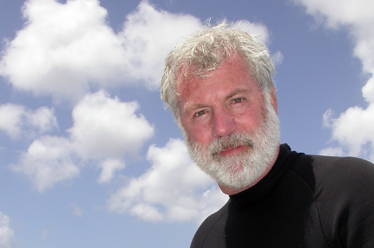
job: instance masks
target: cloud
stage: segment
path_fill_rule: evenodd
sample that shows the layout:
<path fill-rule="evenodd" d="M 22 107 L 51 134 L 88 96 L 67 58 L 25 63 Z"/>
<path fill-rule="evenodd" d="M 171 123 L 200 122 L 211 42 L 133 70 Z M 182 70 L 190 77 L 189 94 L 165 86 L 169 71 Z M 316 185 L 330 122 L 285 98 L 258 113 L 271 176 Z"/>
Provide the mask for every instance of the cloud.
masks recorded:
<path fill-rule="evenodd" d="M 330 1 L 318 0 L 294 0 L 294 2 L 305 6 L 306 12 L 316 18 L 318 22 L 324 24 L 326 28 L 333 29 L 337 29 L 344 28 L 348 30 L 349 34 L 355 45 L 353 55 L 362 61 L 363 73 L 367 74 L 369 78 L 362 90 L 363 97 L 368 104 L 367 108 L 354 106 L 341 113 L 339 117 L 334 119 L 331 114 L 331 110 L 327 111 L 324 116 L 324 123 L 332 129 L 332 140 L 337 141 L 340 147 L 332 149 L 334 151 L 341 150 L 350 155 L 366 157 L 374 161 L 374 96 L 374 28 L 374 2 L 363 0 L 346 0 L 342 1 L 334 0 Z"/>
<path fill-rule="evenodd" d="M 284 55 L 279 51 L 278 51 L 272 55 L 271 58 L 275 66 L 280 66 L 278 65 L 282 64 L 284 57 Z"/>
<path fill-rule="evenodd" d="M 154 8 L 148 1 L 141 1 L 136 10 L 127 15 L 121 31 L 116 34 L 108 24 L 107 19 L 107 11 L 99 5 L 99 0 L 82 0 L 68 1 L 63 4 L 53 0 L 27 0 L 23 8 L 23 15 L 26 21 L 23 29 L 17 32 L 16 37 L 7 44 L 0 62 L 0 75 L 7 78 L 16 90 L 32 92 L 35 96 L 46 95 L 51 95 L 56 101 L 69 100 L 74 103 L 78 101 L 91 89 L 112 88 L 135 84 L 143 85 L 152 90 L 158 89 L 163 70 L 164 60 L 167 54 L 176 43 L 201 27 L 202 23 L 199 19 L 193 16 L 184 14 L 174 14 Z M 264 25 L 251 23 L 245 20 L 237 23 L 238 27 L 251 33 L 257 34 L 259 39 L 268 42 L 268 31 Z"/>
<path fill-rule="evenodd" d="M 101 159 L 108 158 L 119 158 L 123 156 L 127 153 L 133 153 L 139 150 L 145 140 L 149 139 L 154 133 L 154 129 L 147 121 L 144 116 L 135 114 L 139 107 L 138 102 L 121 103 L 118 98 L 111 99 L 105 91 L 101 90 L 96 93 L 87 95 L 74 109 L 72 113 L 74 126 L 68 131 L 77 151 L 82 158 Z"/>
<path fill-rule="evenodd" d="M 37 95 L 52 95 L 57 98 L 66 98 L 79 99 L 89 88 L 89 82 L 96 83 L 104 83 L 109 80 L 121 70 L 125 55 L 117 37 L 106 23 L 106 10 L 100 7 L 98 0 L 84 0 L 68 1 L 64 4 L 51 0 L 28 0 L 23 7 L 23 15 L 26 20 L 24 29 L 19 31 L 14 39 L 8 45 L 3 58 L 0 72 L 4 76 L 8 77 L 13 86 L 20 90 L 30 91 Z"/>
<path fill-rule="evenodd" d="M 233 24 L 237 27 L 237 28 L 248 33 L 257 39 L 264 43 L 268 44 L 270 41 L 269 37 L 269 33 L 266 26 L 260 23 L 252 23 L 246 20 L 240 20 Z"/>
<path fill-rule="evenodd" d="M 22 153 L 20 157 L 17 165 L 13 165 L 12 168 L 15 172 L 21 173 L 29 177 L 39 192 L 42 192 L 46 189 L 51 187 L 58 182 L 64 181 L 78 176 L 80 171 L 74 160 L 70 141 L 64 138 L 49 136 L 44 136 L 39 139 L 35 140 L 29 147 L 27 151 Z"/>
<path fill-rule="evenodd" d="M 138 80 L 143 80 L 147 86 L 154 89 L 158 89 L 164 66 L 164 60 L 167 54 L 178 41 L 183 37 L 187 36 L 201 27 L 201 23 L 199 19 L 190 15 L 182 14 L 174 14 L 161 10 L 157 10 L 146 1 L 142 1 L 139 5 L 136 11 L 127 16 L 123 27 L 123 31 L 119 33 L 119 37 L 123 45 L 127 58 L 129 70 L 134 78 Z"/>
<path fill-rule="evenodd" d="M 12 243 L 13 241 L 14 236 L 14 232 L 9 226 L 10 218 L 6 215 L 0 212 L 0 247 L 9 248 L 13 247 Z"/>
<path fill-rule="evenodd" d="M 329 147 L 324 149 L 319 152 L 320 155 L 331 156 L 344 156 L 344 152 L 343 152 L 342 148 L 338 147 L 337 148 Z"/>
<path fill-rule="evenodd" d="M 73 215 L 75 215 L 79 217 L 81 217 L 83 213 L 83 212 L 79 206 L 75 203 L 74 202 L 70 204 L 71 207 L 73 211 Z"/>
<path fill-rule="evenodd" d="M 355 26 L 359 25 L 362 26 L 373 23 L 373 16 L 374 2 L 365 0 L 343 0 L 345 1 L 337 0 L 326 1 L 322 0 L 293 0 L 294 2 L 302 5 L 306 7 L 306 12 L 313 16 L 326 25 L 327 28 L 337 29 L 346 26 Z M 366 29 L 370 29 L 369 25 Z"/>
<path fill-rule="evenodd" d="M 171 139 L 162 149 L 155 146 L 150 147 L 147 154 L 147 158 L 152 164 L 151 168 L 139 177 L 130 179 L 128 183 L 113 194 L 111 196 L 107 204 L 109 210 L 121 213 L 126 212 L 146 221 L 174 221 L 178 222 L 193 221 L 200 223 L 203 219 L 223 205 L 227 200 L 227 196 L 224 195 L 207 175 L 202 172 L 191 160 L 183 141 L 176 139 Z"/>
<path fill-rule="evenodd" d="M 4 131 L 13 139 L 18 139 L 22 136 L 27 136 L 31 137 L 36 134 L 40 134 L 45 133 L 52 130 L 53 128 L 57 128 L 57 121 L 52 108 L 42 107 L 34 111 L 26 108 L 23 106 L 9 103 L 7 104 L 0 105 L 0 130 Z"/>
<path fill-rule="evenodd" d="M 153 126 L 141 115 L 135 114 L 139 108 L 137 102 L 122 102 L 117 98 L 111 98 L 105 91 L 101 90 L 93 94 L 89 94 L 83 99 L 77 105 L 73 110 L 73 126 L 68 130 L 69 138 L 50 136 L 43 136 L 33 141 L 26 152 L 22 153 L 17 164 L 12 166 L 14 171 L 24 174 L 29 177 L 40 193 L 56 184 L 78 176 L 81 168 L 89 159 L 93 164 L 99 163 L 102 170 L 100 177 L 99 182 L 109 182 L 117 171 L 124 168 L 124 160 L 127 154 L 135 154 L 142 146 L 145 142 L 153 136 L 154 132 Z"/>
<path fill-rule="evenodd" d="M 111 181 L 116 171 L 121 170 L 125 168 L 125 165 L 123 161 L 116 159 L 107 159 L 100 164 L 100 166 L 102 169 L 102 171 L 99 177 L 98 182 L 101 183 L 107 183 Z"/>
<path fill-rule="evenodd" d="M 365 109 L 358 107 L 352 107 L 341 113 L 339 117 L 335 119 L 329 116 L 327 122 L 331 123 L 332 135 L 332 139 L 338 141 L 341 146 L 348 150 L 348 155 L 353 156 L 360 156 L 367 155 L 367 151 L 372 157 L 374 154 L 374 150 L 368 151 L 364 150 L 368 148 L 364 145 L 371 143 L 373 146 L 374 142 L 374 104 L 372 103 Z"/>
<path fill-rule="evenodd" d="M 92 88 L 96 89 L 116 87 L 134 83 L 146 85 L 150 88 L 157 89 L 162 72 L 163 60 L 167 53 L 179 39 L 199 27 L 200 23 L 197 18 L 187 15 L 177 15 L 155 9 L 146 1 L 141 2 L 136 10 L 127 16 L 122 31 L 117 34 L 108 26 L 106 10 L 100 6 L 98 0 L 82 0 L 68 1 L 64 4 L 51 0 L 29 0 L 24 4 L 23 13 L 25 20 L 25 27 L 17 33 L 15 38 L 7 44 L 0 65 L 0 75 L 7 78 L 14 87 L 19 90 L 32 92 L 36 95 L 52 95 L 54 99 L 60 101 L 66 99 L 76 102 Z"/>

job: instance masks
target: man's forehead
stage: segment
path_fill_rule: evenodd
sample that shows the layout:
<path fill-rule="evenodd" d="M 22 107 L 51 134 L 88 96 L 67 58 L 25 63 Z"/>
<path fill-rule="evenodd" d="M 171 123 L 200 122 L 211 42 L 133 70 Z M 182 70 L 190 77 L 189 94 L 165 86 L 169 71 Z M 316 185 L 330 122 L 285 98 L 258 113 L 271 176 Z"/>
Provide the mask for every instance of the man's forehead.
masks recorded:
<path fill-rule="evenodd" d="M 194 90 L 197 86 L 193 82 L 208 78 L 210 77 L 225 64 L 228 65 L 236 65 L 242 68 L 246 68 L 242 71 L 245 71 L 251 77 L 248 66 L 244 59 L 240 55 L 236 54 L 228 57 L 224 60 L 222 62 L 217 68 L 209 70 L 205 70 L 204 72 L 200 72 L 198 67 L 192 63 L 191 65 L 185 64 L 180 67 L 177 79 L 177 91 L 178 95 L 189 93 Z"/>
<path fill-rule="evenodd" d="M 198 86 L 198 84 L 194 83 L 196 81 L 200 79 L 202 79 L 203 78 L 197 75 L 188 74 L 178 77 L 178 79 L 177 92 L 179 96 L 179 100 L 180 99 L 183 97 L 188 96 L 193 92 L 195 91 Z"/>
<path fill-rule="evenodd" d="M 178 70 L 178 77 L 184 77 L 186 78 L 190 76 L 198 76 L 202 78 L 209 76 L 209 72 L 213 71 L 220 68 L 222 64 L 227 63 L 240 63 L 247 64 L 240 53 L 235 51 L 229 51 L 231 52 L 226 52 L 224 56 L 216 55 L 218 56 L 213 58 L 207 57 L 196 59 L 187 60 L 181 63 Z"/>

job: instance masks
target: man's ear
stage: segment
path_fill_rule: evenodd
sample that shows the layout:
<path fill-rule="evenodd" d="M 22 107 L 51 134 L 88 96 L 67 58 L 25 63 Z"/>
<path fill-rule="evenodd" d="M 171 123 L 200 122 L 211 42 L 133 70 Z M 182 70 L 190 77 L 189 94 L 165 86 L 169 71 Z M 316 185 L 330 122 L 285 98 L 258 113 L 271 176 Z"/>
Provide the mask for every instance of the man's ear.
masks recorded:
<path fill-rule="evenodd" d="M 272 87 L 271 98 L 271 103 L 276 113 L 278 114 L 278 109 L 277 100 L 276 96 L 275 89 L 276 88 Z"/>

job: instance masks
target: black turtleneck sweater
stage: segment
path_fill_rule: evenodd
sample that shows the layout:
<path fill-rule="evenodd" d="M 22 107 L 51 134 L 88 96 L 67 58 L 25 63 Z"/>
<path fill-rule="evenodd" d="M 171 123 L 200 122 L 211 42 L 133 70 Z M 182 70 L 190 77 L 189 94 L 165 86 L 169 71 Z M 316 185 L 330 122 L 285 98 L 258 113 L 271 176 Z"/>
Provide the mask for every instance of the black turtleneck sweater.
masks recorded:
<path fill-rule="evenodd" d="M 273 247 L 280 248 L 307 247 L 314 248 L 327 247 L 374 248 L 374 165 L 362 159 L 319 156 L 313 156 L 291 151 L 288 145 L 284 144 L 280 148 L 280 152 L 275 164 L 267 175 L 254 186 L 236 195 L 231 195 L 229 201 L 218 211 L 206 219 L 198 229 L 191 244 L 191 248 L 210 248 Z"/>

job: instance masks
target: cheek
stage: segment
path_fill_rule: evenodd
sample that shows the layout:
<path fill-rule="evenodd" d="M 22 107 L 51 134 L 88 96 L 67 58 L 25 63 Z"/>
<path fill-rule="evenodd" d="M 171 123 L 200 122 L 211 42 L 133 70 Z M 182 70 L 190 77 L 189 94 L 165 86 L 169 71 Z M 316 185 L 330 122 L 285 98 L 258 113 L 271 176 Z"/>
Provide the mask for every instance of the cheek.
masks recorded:
<path fill-rule="evenodd" d="M 207 130 L 203 128 L 199 127 L 200 128 L 191 128 L 189 132 L 189 136 L 191 140 L 191 141 L 199 143 L 199 144 L 203 144 L 208 138 L 208 130 Z"/>
<path fill-rule="evenodd" d="M 246 133 L 251 134 L 255 131 L 254 130 L 258 129 L 262 122 L 263 115 L 261 111 L 252 111 L 252 112 L 244 114 L 239 117 L 236 118 L 236 123 L 238 131 L 243 131 Z"/>
<path fill-rule="evenodd" d="M 205 147 L 209 146 L 213 139 L 212 134 L 211 136 L 211 131 L 207 128 L 199 126 L 200 127 L 193 127 L 189 126 L 191 127 L 185 129 L 186 134 L 188 137 L 190 142 L 192 142 L 204 147 Z"/>

